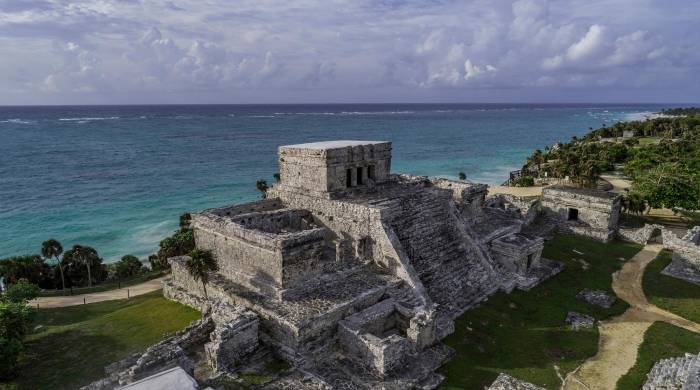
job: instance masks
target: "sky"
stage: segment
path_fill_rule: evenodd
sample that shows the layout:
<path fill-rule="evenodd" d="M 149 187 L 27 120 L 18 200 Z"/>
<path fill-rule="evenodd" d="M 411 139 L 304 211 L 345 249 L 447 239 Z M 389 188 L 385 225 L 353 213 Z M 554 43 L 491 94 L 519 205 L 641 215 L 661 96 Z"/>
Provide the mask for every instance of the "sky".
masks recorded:
<path fill-rule="evenodd" d="M 427 1 L 405 0 L 235 0 L 96 0 L 90 1 L 0 0 L 0 105 L 51 104 L 254 103 L 415 102 L 700 102 L 700 0 L 437 0 Z"/>

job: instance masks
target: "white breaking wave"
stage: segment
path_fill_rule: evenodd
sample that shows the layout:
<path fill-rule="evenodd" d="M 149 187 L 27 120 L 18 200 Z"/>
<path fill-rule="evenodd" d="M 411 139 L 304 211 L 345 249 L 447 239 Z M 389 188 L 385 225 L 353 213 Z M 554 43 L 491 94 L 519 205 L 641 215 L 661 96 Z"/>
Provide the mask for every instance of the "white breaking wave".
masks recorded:
<path fill-rule="evenodd" d="M 89 121 L 106 120 L 113 120 L 120 119 L 120 117 L 116 116 L 112 117 L 88 117 L 66 118 L 59 118 L 59 121 L 76 121 L 82 123 Z"/>
<path fill-rule="evenodd" d="M 19 119 L 14 118 L 16 119 L 9 119 L 0 121 L 0 123 L 6 123 L 25 124 L 29 124 L 36 123 L 33 121 L 31 121 Z"/>

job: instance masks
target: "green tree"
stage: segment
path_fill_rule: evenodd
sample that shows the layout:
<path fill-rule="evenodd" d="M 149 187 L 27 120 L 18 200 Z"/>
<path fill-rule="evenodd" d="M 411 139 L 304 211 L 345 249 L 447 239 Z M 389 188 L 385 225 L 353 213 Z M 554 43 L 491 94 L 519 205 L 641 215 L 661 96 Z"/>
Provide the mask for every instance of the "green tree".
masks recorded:
<path fill-rule="evenodd" d="M 623 202 L 622 204 L 624 211 L 634 214 L 639 214 L 643 213 L 646 209 L 646 202 L 643 197 L 643 196 L 637 193 L 632 192 L 627 195 L 623 198 Z"/>
<path fill-rule="evenodd" d="M 88 287 L 92 287 L 93 280 L 97 281 L 99 279 L 93 277 L 93 267 L 102 267 L 102 260 L 95 249 L 88 246 L 74 245 L 72 248 L 64 253 L 64 261 L 69 261 L 75 265 L 81 265 L 86 267 L 87 271 Z"/>
<path fill-rule="evenodd" d="M 31 283 L 26 279 L 20 279 L 18 282 L 10 286 L 4 294 L 2 299 L 4 300 L 17 303 L 25 302 L 33 299 L 37 297 L 39 293 L 40 289 L 37 285 Z"/>
<path fill-rule="evenodd" d="M 43 242 L 41 252 L 45 259 L 55 259 L 56 267 L 60 270 L 61 284 L 62 288 L 64 291 L 66 287 L 65 280 L 64 271 L 62 261 L 59 256 L 63 253 L 63 248 L 59 241 L 54 239 L 50 239 Z"/>
<path fill-rule="evenodd" d="M 189 229 L 191 224 L 191 214 L 189 213 L 183 213 L 179 218 L 179 226 L 181 230 Z"/>
<path fill-rule="evenodd" d="M 16 376 L 18 365 L 18 358 L 24 347 L 23 339 L 30 329 L 34 311 L 27 306 L 27 298 L 31 299 L 38 291 L 38 287 L 30 284 L 23 278 L 8 289 L 8 291 L 0 297 L 0 380 L 6 380 Z"/>
<path fill-rule="evenodd" d="M 190 253 L 186 263 L 186 267 L 189 273 L 194 279 L 196 281 L 200 281 L 202 282 L 205 298 L 208 298 L 206 286 L 209 280 L 209 273 L 217 271 L 219 269 L 218 264 L 211 251 L 196 248 L 190 252 Z"/>
<path fill-rule="evenodd" d="M 459 180 L 466 180 L 466 176 L 465 172 L 461 171 L 458 174 Z"/>
<path fill-rule="evenodd" d="M 143 265 L 141 261 L 136 257 L 132 255 L 124 255 L 119 261 L 115 263 L 115 267 L 116 275 L 120 278 L 126 278 L 134 276 L 139 274 L 142 270 Z"/>
<path fill-rule="evenodd" d="M 281 180 L 281 176 L 279 172 L 273 174 L 273 178 L 275 179 L 275 182 L 279 183 Z"/>
<path fill-rule="evenodd" d="M 261 179 L 256 181 L 256 188 L 261 192 L 261 196 L 264 200 L 267 196 L 267 192 L 269 188 L 266 180 Z"/>
<path fill-rule="evenodd" d="M 54 288 L 54 282 L 51 276 L 51 268 L 40 255 L 24 255 L 22 256 L 14 256 L 0 260 L 0 275 L 3 276 L 7 285 L 11 285 L 23 278 L 28 280 L 32 283 L 39 285 L 42 288 Z"/>
<path fill-rule="evenodd" d="M 694 175 L 685 168 L 676 163 L 663 163 L 645 172 L 640 173 L 636 176 L 632 187 L 632 191 L 641 195 L 648 203 L 652 208 L 681 208 L 689 210 L 694 210 L 700 208 L 700 183 L 697 172 Z"/>
<path fill-rule="evenodd" d="M 159 243 L 160 248 L 157 254 L 157 262 L 155 263 L 151 260 L 152 269 L 164 269 L 169 267 L 167 260 L 169 257 L 181 256 L 185 255 L 194 249 L 195 246 L 194 235 L 192 228 L 177 230 L 172 236 L 166 238 Z"/>

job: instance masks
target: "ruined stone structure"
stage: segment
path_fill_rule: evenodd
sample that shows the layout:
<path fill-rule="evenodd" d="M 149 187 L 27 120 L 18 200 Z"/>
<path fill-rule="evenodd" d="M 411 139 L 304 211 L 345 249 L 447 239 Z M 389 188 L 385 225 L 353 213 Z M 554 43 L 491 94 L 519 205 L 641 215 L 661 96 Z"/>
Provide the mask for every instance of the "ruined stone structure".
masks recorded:
<path fill-rule="evenodd" d="M 658 224 L 646 224 L 640 228 L 623 228 L 619 229 L 618 234 L 623 239 L 641 244 L 652 242 L 660 244 L 666 249 L 673 251 L 673 260 L 661 273 L 688 281 L 692 283 L 700 284 L 700 226 L 696 226 L 690 229 L 680 238 L 679 233 Z"/>
<path fill-rule="evenodd" d="M 606 242 L 614 238 L 618 228 L 622 197 L 617 194 L 600 190 L 559 186 L 546 187 L 542 192 L 541 206 L 549 214 L 557 218 L 561 224 L 562 229 L 581 235 L 588 236 Z"/>
<path fill-rule="evenodd" d="M 656 363 L 647 375 L 647 379 L 642 388 L 644 390 L 692 390 L 700 388 L 700 354 L 687 354 L 679 357 L 663 359 Z"/>
<path fill-rule="evenodd" d="M 231 371 L 260 345 L 270 349 L 298 369 L 293 376 L 270 383 L 267 388 L 289 388 L 289 383 L 312 383 L 307 388 L 435 388 L 443 378 L 434 372 L 453 352 L 439 341 L 453 331 L 453 319 L 497 290 L 527 289 L 562 269 L 558 264 L 540 257 L 544 241 L 536 235 L 536 204 L 512 199 L 486 200 L 487 185 L 391 173 L 391 142 L 333 141 L 279 147 L 280 180 L 261 201 L 206 210 L 191 216 L 197 247 L 213 251 L 221 269 L 210 276 L 206 299 L 200 282 L 193 280 L 184 267 L 185 258 L 171 258 L 172 278 L 164 284 L 164 296 L 203 309 L 211 309 L 216 326 L 205 349 L 212 368 L 217 371 Z"/>

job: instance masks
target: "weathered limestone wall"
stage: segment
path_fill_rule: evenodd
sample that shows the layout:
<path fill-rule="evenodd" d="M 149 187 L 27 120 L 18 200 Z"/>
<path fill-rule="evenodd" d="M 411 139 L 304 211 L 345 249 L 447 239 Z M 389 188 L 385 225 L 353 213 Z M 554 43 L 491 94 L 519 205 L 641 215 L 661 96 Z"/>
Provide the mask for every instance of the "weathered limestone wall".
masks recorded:
<path fill-rule="evenodd" d="M 494 240 L 491 245 L 492 256 L 501 266 L 510 271 L 522 275 L 526 275 L 532 267 L 540 267 L 540 261 L 541 255 L 544 245 L 544 240 L 540 238 L 530 239 L 518 234 L 507 236 Z"/>
<path fill-rule="evenodd" d="M 348 357 L 373 370 L 380 375 L 385 375 L 401 365 L 410 351 L 411 345 L 405 335 L 407 323 L 398 319 L 394 300 L 388 299 L 370 307 L 339 322 L 339 340 L 346 352 Z"/>
<path fill-rule="evenodd" d="M 218 301 L 212 306 L 211 315 L 216 327 L 210 335 L 210 341 L 204 345 L 208 361 L 214 371 L 225 372 L 238 364 L 258 347 L 258 328 L 259 320 L 257 315 L 243 306 L 230 304 L 224 301 Z"/>
<path fill-rule="evenodd" d="M 435 178 L 430 181 L 436 187 L 452 191 L 453 198 L 459 207 L 464 216 L 468 218 L 478 215 L 484 206 L 487 193 L 488 193 L 488 185 L 463 181 L 458 181 L 441 178 Z"/>
<path fill-rule="evenodd" d="M 310 228 L 306 230 L 298 230 L 308 226 L 303 217 L 310 217 L 308 211 L 300 210 L 279 210 L 268 213 L 257 213 L 239 214 L 234 220 L 217 216 L 211 213 L 194 214 L 192 218 L 196 243 L 198 247 L 212 251 L 219 262 L 220 274 L 232 281 L 269 296 L 278 296 L 279 290 L 291 288 L 321 273 L 323 269 L 322 258 L 327 231 L 322 228 Z M 294 231 L 281 233 L 285 226 Z"/>
<path fill-rule="evenodd" d="M 318 194 L 330 192 L 342 191 L 347 189 L 347 169 L 351 172 L 351 187 L 362 185 L 370 185 L 386 181 L 390 171 L 391 155 L 391 142 L 370 142 L 338 141 L 331 142 L 281 146 L 279 150 L 279 158 L 281 185 L 293 191 L 300 192 L 305 191 Z M 369 175 L 374 176 L 370 181 Z"/>
<path fill-rule="evenodd" d="M 562 227 L 577 234 L 588 236 L 598 240 L 607 241 L 613 238 L 617 229 L 621 207 L 621 197 L 604 191 L 555 186 L 543 189 L 541 201 L 542 208 L 551 215 L 555 216 L 563 223 Z M 570 209 L 578 210 L 576 220 L 570 220 Z"/>

